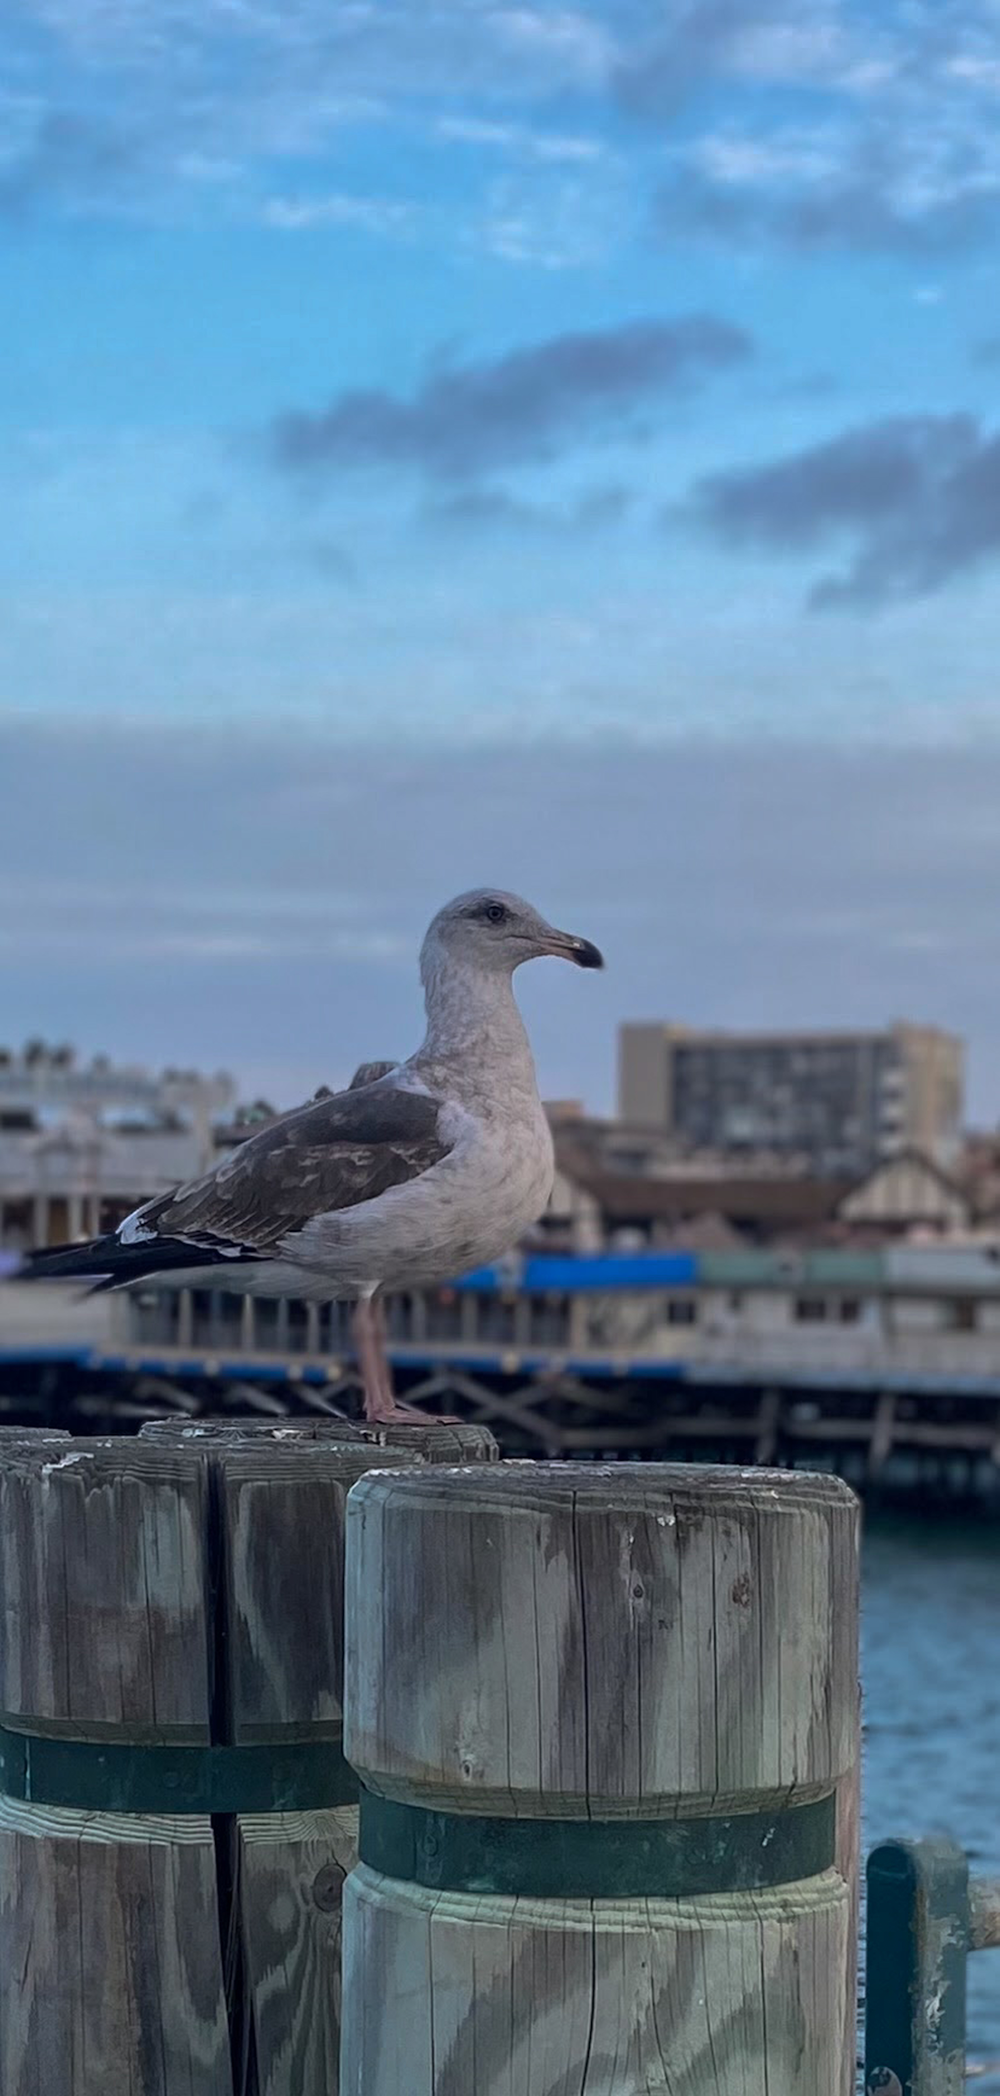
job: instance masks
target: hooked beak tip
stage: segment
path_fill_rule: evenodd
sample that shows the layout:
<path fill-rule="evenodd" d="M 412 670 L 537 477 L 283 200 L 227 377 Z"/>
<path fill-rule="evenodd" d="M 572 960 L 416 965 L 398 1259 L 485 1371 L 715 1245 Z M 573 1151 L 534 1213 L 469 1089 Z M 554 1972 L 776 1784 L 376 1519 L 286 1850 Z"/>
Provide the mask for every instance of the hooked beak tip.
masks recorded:
<path fill-rule="evenodd" d="M 567 955 L 579 966 L 586 969 L 603 969 L 604 959 L 599 949 L 591 942 L 582 938 L 572 937 L 567 940 Z"/>

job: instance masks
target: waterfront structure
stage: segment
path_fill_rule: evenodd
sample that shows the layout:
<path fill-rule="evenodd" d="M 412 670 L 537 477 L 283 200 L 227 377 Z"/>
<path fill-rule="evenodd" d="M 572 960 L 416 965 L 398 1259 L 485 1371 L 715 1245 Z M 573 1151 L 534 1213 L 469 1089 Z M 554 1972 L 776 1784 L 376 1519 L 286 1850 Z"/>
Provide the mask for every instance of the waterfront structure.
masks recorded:
<path fill-rule="evenodd" d="M 190 1071 L 166 1070 L 157 1074 L 138 1066 L 116 1065 L 103 1056 L 82 1064 L 71 1050 L 34 1042 L 18 1052 L 0 1048 L 0 1248 L 15 1250 L 76 1240 L 114 1226 L 136 1204 L 205 1169 L 215 1154 L 214 1122 L 235 1100 L 235 1084 L 225 1072 L 206 1077 Z"/>
<path fill-rule="evenodd" d="M 946 1165 L 958 1152 L 964 1100 L 964 1045 L 959 1038 L 933 1026 L 899 1022 L 881 1031 L 699 1032 L 674 1023 L 640 1022 L 619 1027 L 618 1076 L 619 1119 L 627 1125 L 659 1131 L 680 1147 L 735 1151 L 768 1149 L 807 1159 L 811 1168 L 829 1175 L 858 1174 L 882 1158 L 911 1146 Z"/>
<path fill-rule="evenodd" d="M 672 1251 L 565 1256 L 533 1253 L 438 1288 L 387 1299 L 389 1347 L 398 1386 L 406 1398 L 492 1428 L 507 1454 L 628 1454 L 818 1465 L 839 1470 L 851 1480 L 933 1491 L 981 1489 L 1000 1502 L 1000 1245 L 935 1246 L 898 1243 L 875 1250 Z M 152 1412 L 264 1414 L 349 1412 L 358 1400 L 347 1305 L 265 1301 L 205 1290 L 80 1299 L 67 1284 L 17 1283 L 0 1285 L 0 1414 L 54 1425 L 145 1416 Z"/>

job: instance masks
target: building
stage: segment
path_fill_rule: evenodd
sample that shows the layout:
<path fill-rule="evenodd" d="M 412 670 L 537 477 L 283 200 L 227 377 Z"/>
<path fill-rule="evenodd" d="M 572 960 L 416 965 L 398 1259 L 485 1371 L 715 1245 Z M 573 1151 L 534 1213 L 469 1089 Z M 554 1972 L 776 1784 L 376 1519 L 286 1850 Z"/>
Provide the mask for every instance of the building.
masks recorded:
<path fill-rule="evenodd" d="M 964 1101 L 964 1043 L 936 1027 L 899 1022 L 881 1031 L 768 1033 L 699 1032 L 674 1024 L 628 1023 L 619 1028 L 619 1113 L 623 1123 L 658 1129 L 683 1148 L 731 1152 L 764 1150 L 806 1158 L 813 1170 L 836 1176 L 865 1172 L 881 1159 L 911 1148 L 946 1166 L 958 1152 Z"/>
<path fill-rule="evenodd" d="M 194 1071 L 167 1069 L 158 1075 L 136 1065 L 115 1065 L 105 1056 L 96 1056 L 86 1063 L 79 1061 L 72 1047 L 50 1047 L 36 1039 L 19 1052 L 0 1046 L 0 1115 L 30 1114 L 40 1123 L 77 1109 L 101 1119 L 146 1117 L 153 1120 L 181 1114 L 197 1132 L 208 1157 L 212 1122 L 236 1100 L 234 1079 L 222 1071 L 208 1078 Z"/>
<path fill-rule="evenodd" d="M 920 1152 L 908 1148 L 880 1161 L 841 1201 L 837 1215 L 856 1234 L 867 1232 L 887 1242 L 895 1235 L 955 1238 L 972 1232 L 976 1218 L 969 1192 L 953 1177 Z"/>
<path fill-rule="evenodd" d="M 133 1206 L 206 1169 L 215 1154 L 215 1119 L 235 1098 L 234 1082 L 223 1072 L 211 1077 L 169 1069 L 158 1076 L 139 1067 L 115 1065 L 104 1057 L 80 1064 L 71 1050 L 34 1042 L 21 1052 L 0 1049 L 0 1248 L 15 1250 L 72 1241 L 114 1226 Z"/>

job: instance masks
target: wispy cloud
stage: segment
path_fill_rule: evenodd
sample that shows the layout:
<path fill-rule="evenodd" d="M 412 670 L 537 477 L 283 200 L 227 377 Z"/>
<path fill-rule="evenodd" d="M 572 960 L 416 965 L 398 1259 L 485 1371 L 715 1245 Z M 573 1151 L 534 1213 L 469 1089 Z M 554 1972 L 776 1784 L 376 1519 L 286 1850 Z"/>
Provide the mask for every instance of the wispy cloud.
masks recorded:
<path fill-rule="evenodd" d="M 711 314 L 693 314 L 669 320 L 646 319 L 610 329 L 565 334 L 497 358 L 435 369 L 409 398 L 376 389 L 340 393 L 325 410 L 288 412 L 276 419 L 271 434 L 271 455 L 281 469 L 298 475 L 376 467 L 414 470 L 434 480 L 466 479 L 499 468 L 548 461 L 582 442 L 613 434 L 621 439 L 672 396 L 746 361 L 753 352 L 745 331 Z"/>
<path fill-rule="evenodd" d="M 471 6 L 464 0 L 434 0 L 422 10 L 405 0 L 339 5 L 323 0 L 292 0 L 282 7 L 265 0 L 88 0 L 23 0 L 5 27 L 16 74 L 36 80 L 55 68 L 73 87 L 72 107 L 92 108 L 104 82 L 126 82 L 140 132 L 177 120 L 185 110 L 207 137 L 247 140 L 251 128 L 261 126 L 259 144 L 299 141 L 347 118 L 393 106 L 416 106 L 455 96 L 530 103 L 547 94 L 589 90 L 605 76 L 611 63 L 615 37 L 599 13 L 550 4 L 523 7 Z"/>
<path fill-rule="evenodd" d="M 888 251 L 917 256 L 947 254 L 994 232 L 1000 208 L 1000 148 L 993 125 L 980 131 L 947 121 L 939 110 L 929 122 L 901 122 L 882 109 L 848 120 L 830 119 L 810 127 L 769 125 L 766 130 L 710 131 L 677 156 L 655 199 L 654 216 L 660 235 L 688 234 L 731 244 L 778 241 L 802 253 Z"/>
<path fill-rule="evenodd" d="M 607 149 L 603 141 L 595 136 L 568 134 L 536 129 L 524 124 L 499 121 L 474 115 L 462 116 L 445 115 L 437 121 L 436 134 L 444 140 L 513 155 L 528 161 L 573 165 L 590 164 L 605 157 Z"/>
<path fill-rule="evenodd" d="M 292 232 L 326 226 L 358 229 L 382 235 L 401 235 L 413 230 L 419 220 L 419 207 L 414 203 L 390 198 L 337 192 L 332 194 L 299 196 L 277 196 L 266 199 L 262 211 L 263 223 L 280 230 Z"/>
<path fill-rule="evenodd" d="M 869 607 L 933 592 L 951 580 L 1000 559 L 1000 435 L 965 414 L 888 417 L 769 463 L 705 476 L 693 488 L 688 511 L 723 544 L 790 556 L 847 547 L 847 566 L 815 583 L 809 599 L 814 608 Z"/>
<path fill-rule="evenodd" d="M 613 76 L 619 99 L 636 115 L 657 116 L 700 91 L 706 84 L 723 80 L 790 89 L 807 89 L 858 95 L 882 84 L 900 62 L 902 40 L 893 33 L 892 17 L 902 11 L 890 7 L 885 20 L 875 27 L 870 16 L 840 0 L 679 0 L 654 31 L 640 29 L 619 54 Z"/>
<path fill-rule="evenodd" d="M 621 103 L 635 118 L 657 120 L 681 101 L 697 106 L 709 87 L 726 111 L 726 130 L 713 127 L 672 155 L 672 166 L 656 197 L 655 220 L 661 232 L 736 245 L 779 241 L 804 254 L 828 250 L 901 252 L 944 251 L 992 236 L 1000 205 L 1000 158 L 995 114 L 1000 72 L 996 62 L 997 14 L 990 0 L 890 0 L 879 10 L 844 0 L 687 0 L 654 37 L 635 36 L 620 58 L 614 80 Z"/>
<path fill-rule="evenodd" d="M 827 0 L 674 0 L 656 16 L 632 0 L 592 0 L 588 6 L 473 4 L 468 0 L 395 0 L 331 6 L 324 0 L 105 0 L 21 0 L 3 32 L 30 123 L 18 127 L 0 174 L 0 203 L 48 200 L 70 210 L 141 209 L 166 192 L 179 192 L 192 212 L 229 211 L 242 182 L 249 211 L 265 164 L 275 226 L 305 225 L 309 199 L 274 172 L 284 164 L 324 158 L 349 128 L 373 124 L 476 160 L 474 180 L 482 190 L 497 155 L 522 173 L 587 173 L 590 187 L 535 202 L 460 198 L 456 216 L 486 221 L 485 245 L 505 259 L 544 264 L 593 256 L 582 229 L 601 209 L 599 170 L 605 169 L 612 212 L 620 196 L 619 145 L 609 122 L 631 121 L 636 146 L 629 172 L 633 212 L 647 181 L 644 152 L 680 103 L 714 121 L 692 153 L 675 156 L 655 209 L 659 229 L 731 241 L 780 240 L 800 250 L 941 248 L 988 235 L 1000 204 L 998 15 L 989 0 Z M 817 124 L 815 147 L 801 153 L 787 127 L 805 110 Z M 338 217 L 332 211 L 322 223 L 391 230 L 386 216 Z M 331 200 L 343 191 L 337 175 L 325 187 Z M 720 90 L 729 130 L 718 132 Z"/>

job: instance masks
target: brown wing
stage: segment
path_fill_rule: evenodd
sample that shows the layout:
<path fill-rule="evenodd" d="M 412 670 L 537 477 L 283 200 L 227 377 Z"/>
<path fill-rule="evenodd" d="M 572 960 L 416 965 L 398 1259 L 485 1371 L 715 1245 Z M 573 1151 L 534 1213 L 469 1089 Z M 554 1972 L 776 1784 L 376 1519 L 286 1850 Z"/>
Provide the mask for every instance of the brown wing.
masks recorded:
<path fill-rule="evenodd" d="M 419 1176 L 446 1156 L 451 1146 L 439 1133 L 440 1101 L 377 1083 L 318 1100 L 283 1116 L 251 1137 L 206 1176 L 146 1206 L 141 1223 L 163 1237 L 192 1238 L 265 1253 L 318 1215 L 349 1208 Z"/>

